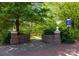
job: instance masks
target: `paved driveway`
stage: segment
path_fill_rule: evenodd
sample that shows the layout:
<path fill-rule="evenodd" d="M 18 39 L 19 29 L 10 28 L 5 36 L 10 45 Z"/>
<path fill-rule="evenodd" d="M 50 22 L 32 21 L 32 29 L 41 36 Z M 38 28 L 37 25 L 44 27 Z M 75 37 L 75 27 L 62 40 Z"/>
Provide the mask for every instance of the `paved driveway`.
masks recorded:
<path fill-rule="evenodd" d="M 0 56 L 79 56 L 79 42 L 78 42 L 74 44 L 60 44 L 56 45 L 50 44 L 46 44 L 42 42 L 34 42 L 26 44 L 14 45 L 0 46 Z"/>

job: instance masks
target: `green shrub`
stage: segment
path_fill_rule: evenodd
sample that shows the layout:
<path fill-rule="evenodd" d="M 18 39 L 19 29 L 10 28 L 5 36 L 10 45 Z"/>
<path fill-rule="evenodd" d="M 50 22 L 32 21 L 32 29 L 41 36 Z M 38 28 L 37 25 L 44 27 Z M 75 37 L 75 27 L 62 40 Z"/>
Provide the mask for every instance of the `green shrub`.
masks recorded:
<path fill-rule="evenodd" d="M 45 35 L 50 35 L 54 34 L 55 29 L 53 28 L 47 28 L 49 29 L 45 29 L 44 32 Z"/>
<path fill-rule="evenodd" d="M 4 43 L 9 44 L 10 44 L 11 34 L 11 32 L 7 32 L 5 38 L 4 39 Z"/>
<path fill-rule="evenodd" d="M 74 29 L 74 39 L 79 38 L 79 29 Z"/>
<path fill-rule="evenodd" d="M 0 44 L 9 44 L 10 43 L 11 33 L 9 32 L 1 32 L 0 35 Z"/>
<path fill-rule="evenodd" d="M 74 30 L 70 28 L 68 29 L 69 28 L 63 30 L 62 28 L 61 33 L 61 41 L 64 43 L 75 43 L 74 36 Z"/>

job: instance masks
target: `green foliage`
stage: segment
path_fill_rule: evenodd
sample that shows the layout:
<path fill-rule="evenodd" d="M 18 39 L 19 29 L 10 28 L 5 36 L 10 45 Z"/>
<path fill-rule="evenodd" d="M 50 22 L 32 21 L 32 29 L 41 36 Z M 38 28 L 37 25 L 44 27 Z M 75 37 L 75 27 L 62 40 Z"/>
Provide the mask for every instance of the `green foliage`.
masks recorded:
<path fill-rule="evenodd" d="M 8 32 L 4 35 L 6 35 L 4 39 L 4 42 L 2 43 L 6 44 L 10 44 L 11 34 L 11 32 Z"/>
<path fill-rule="evenodd" d="M 12 30 L 13 27 L 15 27 L 15 23 L 14 22 L 13 24 L 14 20 L 19 19 L 20 27 L 19 25 L 20 32 L 29 33 L 39 32 L 41 33 L 44 29 L 44 34 L 49 35 L 49 34 L 53 34 L 54 31 L 56 26 L 60 26 L 59 27 L 64 29 L 62 31 L 61 29 L 62 35 L 61 33 L 63 41 L 68 42 L 73 42 L 75 38 L 79 37 L 79 30 L 77 29 L 66 29 L 66 25 L 65 23 L 67 18 L 70 18 L 73 22 L 72 26 L 76 25 L 78 29 L 79 27 L 79 19 L 78 21 L 79 17 L 79 2 L 66 2 L 64 3 L 60 2 L 48 3 L 50 2 L 46 3 L 48 2 L 44 3 L 46 2 L 42 3 L 38 3 L 26 2 L 19 3 L 21 2 L 9 2 L 11 3 L 7 2 L 8 3 L 1 2 L 0 5 L 0 42 L 6 42 L 10 41 L 8 40 L 10 37 L 10 33 L 7 32 L 10 30 Z M 56 24 L 56 20 L 57 21 L 60 20 L 61 22 L 60 24 Z"/>
<path fill-rule="evenodd" d="M 79 38 L 79 29 L 74 29 L 74 39 L 75 39 Z"/>
<path fill-rule="evenodd" d="M 48 5 L 47 6 L 47 8 L 48 6 L 51 11 L 51 15 L 53 15 L 53 19 L 57 20 L 61 20 L 63 22 L 59 25 L 64 25 L 61 27 L 64 27 L 66 25 L 64 24 L 67 18 L 69 18 L 75 23 L 73 24 L 77 26 L 78 29 L 79 27 L 79 2 L 53 2 L 50 4 L 49 2 L 44 4 Z"/>
<path fill-rule="evenodd" d="M 55 30 L 56 29 L 51 27 L 49 28 L 44 30 L 44 35 L 53 35 Z"/>
<path fill-rule="evenodd" d="M 20 29 L 21 32 L 26 32 L 26 33 L 30 32 L 30 33 L 35 31 L 39 31 L 38 32 L 42 29 L 40 28 L 44 28 L 40 25 L 41 24 L 43 25 L 45 21 L 46 21 L 48 17 L 47 14 L 49 10 L 43 3 L 37 3 L 25 2 L 19 3 L 21 2 L 9 2 L 11 3 L 7 2 L 8 3 L 1 2 L 0 5 L 0 32 L 1 30 L 0 35 L 0 42 L 5 43 L 3 42 L 8 42 L 9 40 L 7 39 L 11 37 L 7 35 L 11 35 L 7 33 L 8 31 L 13 29 L 13 26 L 16 30 L 16 28 Z M 4 28 L 6 30 L 4 33 Z M 35 25 L 38 24 L 39 24 L 39 25 L 40 26 L 36 25 L 38 26 Z M 18 19 L 18 21 L 14 21 L 17 20 Z"/>
<path fill-rule="evenodd" d="M 75 38 L 74 34 L 74 30 L 69 28 L 63 30 L 62 28 L 61 33 L 61 41 L 64 43 L 75 43 L 74 36 Z"/>
<path fill-rule="evenodd" d="M 1 33 L 0 36 L 0 44 L 9 44 L 10 43 L 11 35 L 9 31 L 3 31 L 5 32 L 0 32 Z"/>

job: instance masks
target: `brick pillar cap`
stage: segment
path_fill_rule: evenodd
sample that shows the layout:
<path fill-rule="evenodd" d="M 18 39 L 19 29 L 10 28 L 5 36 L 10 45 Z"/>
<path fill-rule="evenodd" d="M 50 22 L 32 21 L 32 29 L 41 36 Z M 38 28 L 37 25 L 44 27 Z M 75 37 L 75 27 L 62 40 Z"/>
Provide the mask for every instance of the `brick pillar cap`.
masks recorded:
<path fill-rule="evenodd" d="M 11 31 L 11 33 L 19 33 L 16 31 Z"/>
<path fill-rule="evenodd" d="M 60 31 L 56 31 L 53 33 L 60 33 Z"/>

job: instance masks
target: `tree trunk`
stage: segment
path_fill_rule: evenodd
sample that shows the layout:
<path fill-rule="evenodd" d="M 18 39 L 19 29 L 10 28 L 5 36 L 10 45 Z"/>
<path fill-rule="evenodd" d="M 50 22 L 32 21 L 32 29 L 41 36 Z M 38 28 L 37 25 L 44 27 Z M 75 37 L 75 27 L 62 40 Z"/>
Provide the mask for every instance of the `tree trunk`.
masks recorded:
<path fill-rule="evenodd" d="M 16 18 L 16 24 L 15 22 L 16 27 L 16 31 L 18 32 L 19 35 L 19 25 L 20 25 L 19 21 L 19 17 Z"/>

